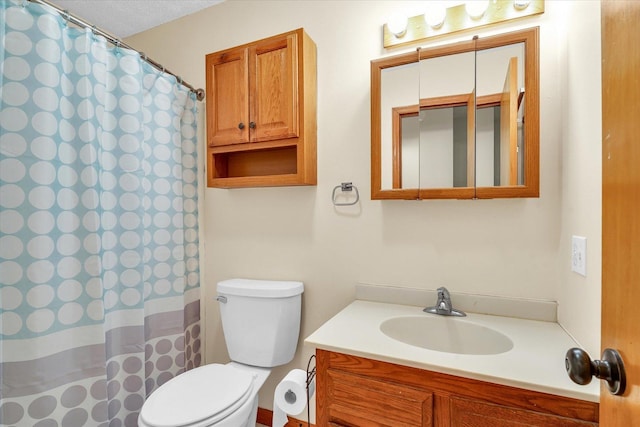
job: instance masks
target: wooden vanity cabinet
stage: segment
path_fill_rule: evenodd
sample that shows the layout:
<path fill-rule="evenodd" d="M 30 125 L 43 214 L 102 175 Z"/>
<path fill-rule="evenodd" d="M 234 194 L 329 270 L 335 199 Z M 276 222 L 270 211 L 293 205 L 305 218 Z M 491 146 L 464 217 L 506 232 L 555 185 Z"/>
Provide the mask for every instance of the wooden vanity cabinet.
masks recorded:
<path fill-rule="evenodd" d="M 207 95 L 206 99 L 207 147 L 207 184 L 211 187 L 242 187 L 288 185 L 312 185 L 316 183 L 316 103 L 316 45 L 302 29 L 206 55 L 206 79 Z"/>
<path fill-rule="evenodd" d="M 388 383 L 335 370 L 329 372 L 326 378 L 330 392 L 329 419 L 329 425 L 350 426 L 415 426 L 432 425 L 433 415 L 433 393 L 404 386 Z M 318 425 L 328 425 L 321 421 Z"/>
<path fill-rule="evenodd" d="M 413 426 L 458 427 L 521 427 L 525 426 L 564 427 L 598 426 L 598 404 L 594 403 L 449 375 L 323 350 L 317 350 L 316 425 L 321 426 L 349 426 L 366 427 L 370 426 L 407 427 Z"/>

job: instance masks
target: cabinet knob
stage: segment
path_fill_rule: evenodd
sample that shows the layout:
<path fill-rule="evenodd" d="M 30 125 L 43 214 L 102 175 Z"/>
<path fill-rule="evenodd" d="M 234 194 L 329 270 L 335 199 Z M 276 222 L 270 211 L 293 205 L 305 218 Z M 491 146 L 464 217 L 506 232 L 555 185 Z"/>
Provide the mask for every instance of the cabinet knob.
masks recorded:
<path fill-rule="evenodd" d="M 238 128 L 241 130 L 245 128 L 245 124 L 242 122 L 241 122 L 238 124 Z"/>
<path fill-rule="evenodd" d="M 577 348 L 573 348 L 567 351 L 565 359 L 565 364 L 566 370 L 571 380 L 580 385 L 585 385 L 591 382 L 592 376 L 602 380 L 606 381 L 608 390 L 615 395 L 620 395 L 624 393 L 626 382 L 626 377 L 623 363 L 619 353 L 615 350 L 609 349 L 604 350 L 602 356 L 602 360 L 596 360 L 592 361 L 589 356 L 584 350 Z"/>
<path fill-rule="evenodd" d="M 255 129 L 256 127 L 256 123 L 252 121 L 249 123 L 249 127 L 252 129 Z"/>

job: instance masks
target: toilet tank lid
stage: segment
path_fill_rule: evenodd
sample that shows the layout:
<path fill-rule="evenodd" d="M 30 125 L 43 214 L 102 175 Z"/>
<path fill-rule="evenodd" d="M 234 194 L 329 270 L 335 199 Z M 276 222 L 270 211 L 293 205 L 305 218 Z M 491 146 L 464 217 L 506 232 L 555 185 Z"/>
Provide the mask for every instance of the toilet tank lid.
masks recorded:
<path fill-rule="evenodd" d="M 278 298 L 295 296 L 303 293 L 304 288 L 302 282 L 296 281 L 278 281 L 264 280 L 244 279 L 239 278 L 235 279 L 230 279 L 219 282 L 217 286 L 217 291 L 222 294 L 231 295 L 256 297 L 265 298 Z"/>

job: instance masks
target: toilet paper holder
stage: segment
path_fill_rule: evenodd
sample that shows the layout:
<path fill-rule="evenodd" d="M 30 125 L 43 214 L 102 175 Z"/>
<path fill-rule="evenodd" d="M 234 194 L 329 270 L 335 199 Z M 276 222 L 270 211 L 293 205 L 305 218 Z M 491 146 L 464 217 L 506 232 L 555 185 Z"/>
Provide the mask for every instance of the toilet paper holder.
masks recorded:
<path fill-rule="evenodd" d="M 276 387 L 274 395 L 274 405 L 272 426 L 277 427 L 283 427 L 288 423 L 287 414 L 301 414 L 305 405 L 307 409 L 307 426 L 310 426 L 310 399 L 314 392 L 314 381 L 316 374 L 316 365 L 311 368 L 311 364 L 315 359 L 315 355 L 312 355 L 308 362 L 306 371 L 299 369 L 292 369 Z"/>
<path fill-rule="evenodd" d="M 316 371 L 315 360 L 316 357 L 315 354 L 310 357 L 308 362 L 306 371 L 307 375 L 306 385 L 307 399 L 307 425 L 310 426 L 310 395 L 309 390 L 310 386 L 314 379 L 316 375 Z M 310 370 L 311 361 L 315 362 L 312 370 Z"/>
<path fill-rule="evenodd" d="M 316 375 L 316 368 L 315 366 L 310 370 L 311 361 L 315 360 L 315 355 L 312 355 L 309 360 L 307 365 L 306 374 L 306 380 L 307 402 L 307 406 L 309 403 L 310 398 L 309 393 L 309 388 L 314 379 Z M 295 403 L 297 399 L 296 394 L 290 388 L 285 394 L 285 400 L 291 404 Z"/>
<path fill-rule="evenodd" d="M 315 360 L 316 356 L 312 355 L 309 360 L 307 366 L 306 373 L 307 371 L 307 379 L 306 383 L 307 391 L 309 390 L 309 387 L 316 375 L 316 371 Z M 314 366 L 312 370 L 310 372 L 310 365 L 313 360 L 314 362 Z"/>

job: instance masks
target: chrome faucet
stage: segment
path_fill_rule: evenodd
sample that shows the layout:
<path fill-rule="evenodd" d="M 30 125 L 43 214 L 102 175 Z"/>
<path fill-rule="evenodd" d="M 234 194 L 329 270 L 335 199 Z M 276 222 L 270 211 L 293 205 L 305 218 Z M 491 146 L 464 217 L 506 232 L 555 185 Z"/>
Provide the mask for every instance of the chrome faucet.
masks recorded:
<path fill-rule="evenodd" d="M 423 309 L 424 312 L 447 316 L 454 316 L 463 317 L 467 315 L 464 312 L 454 309 L 453 308 L 450 295 L 448 290 L 444 287 L 437 288 L 437 301 L 435 306 L 429 307 Z"/>

